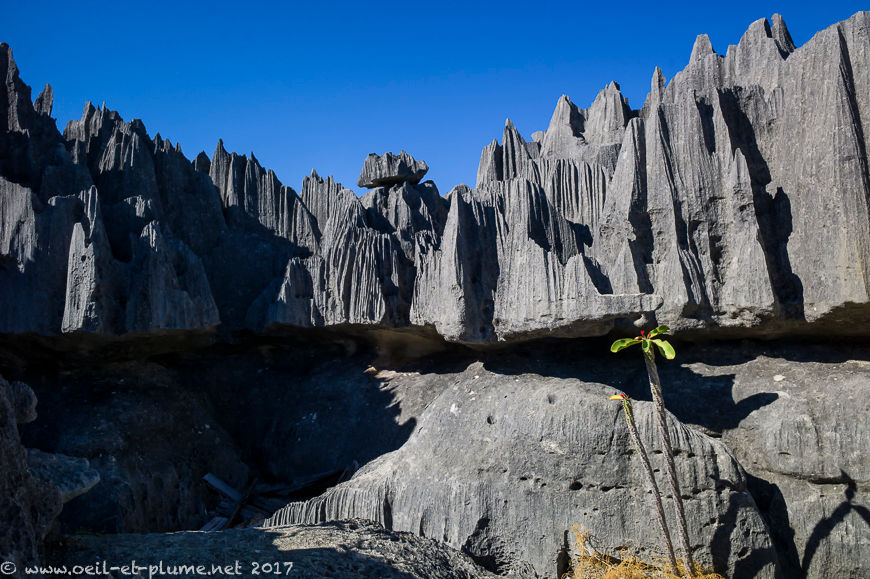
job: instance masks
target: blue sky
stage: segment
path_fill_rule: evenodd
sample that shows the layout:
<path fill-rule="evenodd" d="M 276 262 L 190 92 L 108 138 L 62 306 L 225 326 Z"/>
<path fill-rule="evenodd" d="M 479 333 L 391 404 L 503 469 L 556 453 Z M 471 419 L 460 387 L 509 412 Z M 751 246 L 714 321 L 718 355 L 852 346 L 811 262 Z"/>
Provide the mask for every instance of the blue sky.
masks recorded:
<path fill-rule="evenodd" d="M 686 65 L 696 34 L 707 33 L 719 54 L 737 42 L 752 21 L 781 12 L 798 46 L 816 32 L 861 10 L 860 2 L 752 2 L 704 3 L 526 2 L 469 2 L 317 3 L 208 2 L 199 6 L 180 2 L 119 3 L 111 2 L 11 2 L 3 7 L 0 40 L 10 44 L 24 80 L 34 88 L 34 98 L 46 81 L 54 86 L 54 115 L 61 130 L 68 120 L 80 117 L 85 102 L 105 103 L 127 119 L 141 118 L 150 132 L 178 142 L 191 160 L 202 149 L 210 156 L 221 137 L 229 151 L 254 152 L 262 164 L 275 170 L 282 182 L 297 189 L 313 167 L 323 176 L 331 174 L 352 190 L 367 153 L 405 150 L 430 164 L 430 175 L 444 195 L 461 181 L 473 186 L 481 148 L 500 135 L 509 116 L 525 136 L 546 127 L 559 96 L 567 93 L 578 106 L 586 107 L 609 81 L 617 80 L 633 108 L 642 107 L 655 65 L 660 66 L 668 79 Z"/>

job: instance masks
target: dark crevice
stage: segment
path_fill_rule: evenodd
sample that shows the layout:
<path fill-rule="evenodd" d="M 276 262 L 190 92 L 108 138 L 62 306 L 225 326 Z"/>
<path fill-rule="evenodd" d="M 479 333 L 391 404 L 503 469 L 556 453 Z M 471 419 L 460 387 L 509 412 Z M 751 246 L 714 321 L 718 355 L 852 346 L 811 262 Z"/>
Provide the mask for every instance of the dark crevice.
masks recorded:
<path fill-rule="evenodd" d="M 715 132 L 713 120 L 714 112 L 713 106 L 703 98 L 696 99 L 696 106 L 699 114 L 702 132 L 703 141 L 707 152 L 711 154 L 715 152 Z"/>
<path fill-rule="evenodd" d="M 613 292 L 612 286 L 608 277 L 603 272 L 599 264 L 593 259 L 583 254 L 584 263 L 592 282 L 599 294 L 612 294 Z"/>

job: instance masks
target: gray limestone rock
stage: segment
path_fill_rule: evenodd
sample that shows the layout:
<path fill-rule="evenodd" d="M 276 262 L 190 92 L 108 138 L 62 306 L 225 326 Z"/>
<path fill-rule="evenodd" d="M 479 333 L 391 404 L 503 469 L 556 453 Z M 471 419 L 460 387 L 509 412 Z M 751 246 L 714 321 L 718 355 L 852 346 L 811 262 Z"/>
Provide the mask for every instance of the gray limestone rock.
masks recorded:
<path fill-rule="evenodd" d="M 32 476 L 43 483 L 57 489 L 61 503 L 66 503 L 90 490 L 100 482 L 100 476 L 98 472 L 91 469 L 87 460 L 59 454 L 46 453 L 35 449 L 27 449 L 27 463 Z"/>
<path fill-rule="evenodd" d="M 424 161 L 417 161 L 403 150 L 398 156 L 388 152 L 383 155 L 378 155 L 374 153 L 369 154 L 365 160 L 358 182 L 358 186 L 370 188 L 395 185 L 407 182 L 413 184 L 419 183 L 428 171 L 428 167 Z"/>
<path fill-rule="evenodd" d="M 222 139 L 218 144 L 210 164 L 201 160 L 196 162 L 201 170 L 205 169 L 220 193 L 224 209 L 227 213 L 229 225 L 255 231 L 260 228 L 289 241 L 299 247 L 312 251 L 316 249 L 319 238 L 317 223 L 301 199 L 292 188 L 283 186 L 273 171 L 264 169 L 252 154 L 250 159 L 243 155 L 226 153 Z"/>
<path fill-rule="evenodd" d="M 51 563 L 58 565 L 88 565 L 97 560 L 118 561 L 137 560 L 144 565 L 165 561 L 165 565 L 205 565 L 209 571 L 212 564 L 229 568 L 229 574 L 252 576 L 259 574 L 283 574 L 304 579 L 341 578 L 416 579 L 480 579 L 497 577 L 477 565 L 467 556 L 435 540 L 406 533 L 388 531 L 373 521 L 352 520 L 319 525 L 296 525 L 273 529 L 237 529 L 214 533 L 189 532 L 165 534 L 94 536 L 80 536 L 66 542 L 61 549 L 51 554 Z M 183 577 L 197 577 L 195 572 L 187 573 L 179 567 L 173 567 L 173 574 Z"/>
<path fill-rule="evenodd" d="M 37 419 L 37 399 L 35 394 L 31 388 L 25 383 L 18 381 L 7 383 L 7 394 L 15 414 L 15 419 L 18 424 L 24 424 L 32 422 Z"/>
<path fill-rule="evenodd" d="M 178 146 L 172 147 L 170 143 L 156 137 L 154 143 L 154 164 L 158 187 L 165 212 L 162 217 L 162 226 L 176 236 L 198 255 L 202 256 L 210 251 L 219 241 L 226 228 L 219 194 L 215 189 L 207 175 L 197 171 L 183 154 Z"/>
<path fill-rule="evenodd" d="M 87 462 L 69 457 L 60 457 L 26 449 L 22 445 L 17 425 L 35 419 L 36 398 L 29 386 L 20 382 L 8 382 L 0 376 L 0 464 L 4 465 L 0 471 L 0 558 L 5 563 L 13 563 L 20 571 L 26 565 L 37 565 L 43 541 L 52 528 L 64 502 L 74 494 L 83 494 L 96 483 L 87 471 Z M 42 468 L 47 462 L 56 465 L 65 463 L 64 476 L 45 476 L 50 468 Z M 60 469 L 55 468 L 53 474 L 60 475 Z M 34 461 L 30 459 L 35 456 L 39 457 Z"/>
<path fill-rule="evenodd" d="M 43 90 L 34 102 L 34 111 L 38 114 L 50 117 L 53 106 L 53 88 L 47 83 Z"/>
<path fill-rule="evenodd" d="M 211 161 L 204 151 L 201 151 L 195 158 L 193 162 L 193 166 L 196 171 L 207 174 L 210 174 Z"/>
<path fill-rule="evenodd" d="M 725 57 L 717 55 L 705 34 L 697 38 L 688 66 L 667 84 L 657 68 L 646 104 L 641 111 L 628 111 L 615 83 L 608 86 L 589 109 L 579 109 L 566 97 L 560 98 L 548 130 L 540 136 L 540 158 L 518 145 L 519 133 L 507 128 L 503 145 L 494 143 L 483 150 L 477 186 L 520 178 L 542 186 L 560 214 L 591 229 L 589 254 L 615 292 L 639 291 L 661 295 L 665 299 L 655 318 L 678 329 L 774 327 L 785 322 L 841 319 L 843 310 L 867 317 L 867 268 L 844 265 L 866 263 L 870 225 L 865 217 L 841 224 L 842 215 L 866 215 L 867 183 L 853 171 L 867 163 L 861 107 L 870 106 L 862 81 L 866 49 L 867 13 L 861 13 L 822 32 L 802 47 L 795 48 L 781 17 L 755 22 Z M 821 181 L 837 184 L 835 198 L 823 201 L 809 191 L 833 191 Z M 857 132 L 831 132 L 823 127 L 852 126 Z M 804 130 L 801 119 L 812 118 L 819 130 Z"/>
<path fill-rule="evenodd" d="M 35 564 L 39 546 L 42 536 L 34 512 L 37 500 L 35 496 L 36 487 L 26 463 L 26 454 L 19 437 L 15 409 L 11 401 L 8 383 L 0 377 L 0 461 L 4 467 L 0 471 L 0 542 L 0 557 L 4 562 L 9 561 L 16 565 Z"/>
<path fill-rule="evenodd" d="M 212 158 L 186 159 L 178 145 L 147 133 L 141 121 L 124 122 L 117 112 L 91 105 L 59 135 L 50 118 L 50 87 L 33 103 L 7 47 L 3 48 L 5 121 L 0 146 L 0 293 L 20 306 L 0 313 L 0 331 L 12 332 L 120 334 L 172 329 L 350 326 L 436 328 L 447 340 L 471 343 L 509 342 L 543 336 L 581 336 L 605 333 L 641 318 L 670 325 L 677 330 L 777 334 L 790 330 L 827 332 L 842 319 L 870 320 L 870 222 L 868 208 L 867 152 L 870 111 L 867 13 L 858 13 L 796 48 L 781 17 L 753 22 L 739 43 L 720 56 L 704 34 L 697 38 L 687 66 L 667 83 L 657 68 L 644 108 L 631 111 L 615 82 L 608 84 L 585 110 L 561 96 L 547 129 L 527 142 L 512 123 L 481 154 L 476 189 L 442 198 L 432 182 L 420 183 L 427 167 L 405 153 L 368 156 L 359 183 L 373 189 L 360 199 L 330 178 L 306 177 L 299 196 L 253 157 L 227 152 L 220 141 Z M 146 242 L 158 230 L 169 254 Z"/>
<path fill-rule="evenodd" d="M 583 134 L 586 141 L 591 144 L 602 143 L 619 143 L 628 120 L 634 115 L 628 105 L 627 100 L 621 94 L 619 85 L 612 80 L 606 88 L 601 91 L 585 114 L 586 120 Z"/>
<path fill-rule="evenodd" d="M 493 340 L 494 291 L 498 277 L 498 260 L 497 207 L 465 186 L 459 186 L 448 194 L 449 209 L 442 237 L 437 248 L 422 256 L 418 266 L 410 315 L 411 323 L 415 325 L 433 325 L 440 335 L 452 340 L 467 342 L 484 342 Z"/>
<path fill-rule="evenodd" d="M 432 219 L 422 197 L 437 211 L 441 205 L 428 187 L 403 185 L 396 189 L 397 198 L 387 204 L 396 209 L 388 216 L 378 213 L 378 209 L 389 210 L 367 200 L 368 210 L 354 194 L 329 178 L 324 181 L 314 172 L 303 183 L 302 200 L 317 220 L 317 253 L 303 259 L 294 256 L 287 263 L 282 276 L 276 277 L 252 303 L 245 317 L 247 327 L 258 330 L 277 324 L 305 327 L 350 325 L 357 324 L 392 327 L 407 326 L 414 274 L 412 244 L 404 250 L 399 236 L 413 244 L 414 226 L 425 230 L 421 234 L 427 236 Z M 389 216 L 397 220 L 400 231 L 388 223 Z M 414 188 L 404 194 L 405 186 Z"/>
<path fill-rule="evenodd" d="M 692 62 L 669 83 L 656 110 L 674 142 L 689 144 L 687 135 L 674 140 L 675 130 L 689 129 L 685 112 L 692 105 L 700 114 L 699 128 L 690 131 L 715 155 L 740 149 L 747 163 L 742 180 L 752 187 L 753 208 L 759 220 L 758 235 L 768 266 L 768 277 L 777 307 L 784 317 L 817 321 L 849 304 L 867 303 L 867 270 L 846 265 L 865 261 L 868 220 L 863 218 L 843 220 L 843 214 L 865 215 L 867 181 L 855 177 L 866 164 L 866 126 L 861 126 L 860 111 L 867 99 L 860 76 L 866 73 L 866 41 L 868 13 L 859 13 L 848 20 L 832 26 L 792 52 L 780 44 L 766 20 L 755 22 L 725 58 L 716 55 L 702 38 L 696 45 Z M 696 190 L 706 188 L 697 162 L 691 168 L 698 176 L 680 181 L 694 185 L 679 197 L 689 199 L 697 196 Z M 842 122 L 854 127 L 857 132 L 829 130 Z M 816 128 L 808 131 L 798 119 L 809 117 Z M 785 39 L 784 23 L 778 19 L 778 38 Z M 695 96 L 687 105 L 678 104 L 691 90 Z M 675 155 L 674 159 L 691 159 L 692 155 Z M 688 162 L 678 168 L 682 175 Z M 727 139 L 718 140 L 723 131 Z"/>
<path fill-rule="evenodd" d="M 81 331 L 100 333 L 110 333 L 120 328 L 120 311 L 118 281 L 120 277 L 103 224 L 102 214 L 96 187 L 91 187 L 83 196 L 85 218 L 74 226 L 69 253 L 65 303 L 62 330 L 66 333 Z"/>
<path fill-rule="evenodd" d="M 66 289 L 67 262 L 72 234 L 81 210 L 81 202 L 73 196 L 52 197 L 44 204 L 31 189 L 9 181 L 0 176 L 0 224 L 0 298 L 4 304 L 15 304 L 15 307 L 0 308 L 0 329 L 9 333 L 40 332 L 49 334 L 59 332 L 63 314 Z"/>
<path fill-rule="evenodd" d="M 870 446 L 870 428 L 862 418 L 870 411 L 867 383 L 870 378 L 870 361 L 860 348 L 836 356 L 830 347 L 801 348 L 776 345 L 745 359 L 742 351 L 718 361 L 708 347 L 696 356 L 697 361 L 686 364 L 692 375 L 729 388 L 724 392 L 699 392 L 690 381 L 662 378 L 673 386 L 675 411 L 691 423 L 702 424 L 727 444 L 752 476 L 750 486 L 764 512 L 780 554 L 780 563 L 785 577 L 858 577 L 870 574 L 870 470 L 864 450 Z M 698 403 L 710 396 L 733 398 L 732 411 Z"/>
<path fill-rule="evenodd" d="M 212 297 L 204 268 L 199 258 L 179 240 L 166 239 L 159 226 L 152 222 L 144 228 L 134 248 L 133 265 L 135 273 L 130 281 L 130 289 L 124 315 L 126 330 L 130 332 L 142 332 L 151 330 L 208 328 L 219 324 L 219 313 Z"/>
<path fill-rule="evenodd" d="M 377 232 L 361 225 L 364 213 L 359 203 L 354 200 L 357 206 L 349 208 L 345 217 L 338 216 L 330 221 L 323 238 L 322 253 L 302 260 L 294 258 L 289 261 L 282 278 L 277 278 L 253 303 L 246 317 L 248 326 L 259 330 L 274 324 L 290 324 L 298 327 L 335 326 L 358 324 L 393 327 L 407 325 L 409 269 L 394 237 Z"/>
<path fill-rule="evenodd" d="M 37 101 L 33 114 L 26 112 L 16 115 L 16 128 L 6 136 L 28 140 L 24 159 L 11 156 L 4 161 L 17 161 L 0 176 L 0 187 L 3 191 L 0 213 L 1 293 L 19 296 L 19 307 L 6 309 L 0 316 L 0 329 L 7 332 L 36 331 L 48 334 L 78 332 L 121 334 L 128 331 L 148 331 L 170 327 L 181 329 L 214 326 L 218 321 L 210 291 L 197 256 L 184 246 L 188 244 L 200 251 L 213 247 L 224 226 L 219 197 L 211 185 L 203 182 L 179 150 L 157 136 L 152 143 L 140 121 L 125 123 L 117 113 L 88 105 L 80 121 L 71 122 L 65 131 L 66 141 L 53 126 L 46 125 L 51 97 L 50 87 Z M 171 274 L 164 268 L 148 267 L 141 246 L 137 254 L 134 249 L 149 224 L 160 220 L 172 239 L 167 243 L 176 272 Z M 125 315 L 123 309 L 142 307 L 142 286 L 159 293 L 148 307 L 167 310 L 154 317 L 146 311 Z M 198 313 L 172 293 L 177 289 L 187 293 Z M 24 94 L 19 80 L 7 84 L 4 90 Z M 42 176 L 34 177 L 33 166 L 43 166 Z M 53 157 L 46 157 L 46 150 L 54 150 Z"/>
<path fill-rule="evenodd" d="M 405 256 L 416 263 L 418 252 L 424 252 L 437 243 L 443 231 L 449 205 L 445 199 L 441 197 L 433 182 L 428 181 L 416 185 L 407 182 L 389 187 L 378 187 L 360 198 L 360 202 L 367 211 L 367 222 L 373 227 L 385 233 L 394 233 L 401 245 Z"/>
<path fill-rule="evenodd" d="M 570 530 L 575 523 L 584 526 L 596 539 L 596 549 L 611 551 L 623 546 L 645 556 L 663 556 L 651 500 L 618 405 L 607 399 L 614 389 L 571 378 L 545 377 L 535 373 L 502 374 L 476 362 L 447 376 L 402 373 L 384 376 L 399 391 L 407 380 L 446 384 L 420 415 L 414 433 L 400 449 L 372 461 L 348 481 L 307 502 L 292 503 L 265 522 L 268 527 L 300 522 L 314 523 L 353 517 L 371 518 L 391 529 L 435 537 L 465 551 L 491 571 L 522 576 L 560 577 L 571 549 Z M 671 426 L 695 559 L 730 576 L 746 557 L 755 560 L 754 577 L 774 577 L 776 557 L 769 531 L 747 489 L 747 476 L 725 444 L 693 431 L 672 417 Z M 637 401 L 634 409 L 640 432 L 648 447 L 657 448 L 651 404 Z M 656 469 L 662 468 L 659 455 L 652 456 Z"/>
<path fill-rule="evenodd" d="M 602 335 L 612 329 L 614 319 L 637 317 L 656 308 L 661 298 L 640 293 L 612 295 L 593 264 L 584 256 L 582 228 L 566 220 L 549 201 L 541 187 L 523 179 L 492 183 L 473 191 L 457 187 L 450 195 L 450 210 L 439 246 L 426 254 L 419 264 L 411 315 L 412 323 L 419 325 L 431 324 L 448 340 L 463 342 L 507 341 L 546 336 Z"/>
<path fill-rule="evenodd" d="M 304 204 L 308 208 L 315 220 L 318 228 L 318 235 L 325 229 L 328 222 L 334 215 L 343 211 L 349 206 L 354 204 L 356 197 L 354 193 L 333 180 L 332 175 L 323 180 L 313 169 L 311 174 L 303 179 L 301 198 Z"/>

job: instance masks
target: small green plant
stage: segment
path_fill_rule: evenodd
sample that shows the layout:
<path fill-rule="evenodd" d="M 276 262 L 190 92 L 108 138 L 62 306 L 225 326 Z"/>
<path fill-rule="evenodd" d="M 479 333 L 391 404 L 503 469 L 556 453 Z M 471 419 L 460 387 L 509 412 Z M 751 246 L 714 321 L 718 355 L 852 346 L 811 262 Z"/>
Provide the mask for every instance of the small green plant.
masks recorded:
<path fill-rule="evenodd" d="M 661 495 L 656 482 L 648 455 L 640 437 L 634 420 L 631 400 L 626 394 L 616 394 L 610 397 L 611 400 L 621 400 L 628 428 L 641 460 L 651 489 L 654 497 L 658 520 L 666 547 L 670 568 L 675 574 L 678 569 L 677 563 L 666 520 Z"/>
<path fill-rule="evenodd" d="M 656 420 L 661 441 L 665 460 L 667 477 L 670 485 L 678 526 L 680 542 L 685 556 L 686 566 L 691 577 L 694 566 L 692 554 L 689 542 L 682 497 L 675 469 L 672 446 L 666 417 L 660 379 L 657 370 L 655 359 L 655 353 L 657 349 L 666 359 L 674 359 L 675 351 L 672 345 L 666 340 L 656 337 L 669 333 L 670 329 L 664 325 L 660 325 L 647 334 L 643 330 L 639 337 L 616 340 L 611 346 L 611 352 L 618 352 L 637 343 L 641 345 L 649 381 L 655 412 Z"/>

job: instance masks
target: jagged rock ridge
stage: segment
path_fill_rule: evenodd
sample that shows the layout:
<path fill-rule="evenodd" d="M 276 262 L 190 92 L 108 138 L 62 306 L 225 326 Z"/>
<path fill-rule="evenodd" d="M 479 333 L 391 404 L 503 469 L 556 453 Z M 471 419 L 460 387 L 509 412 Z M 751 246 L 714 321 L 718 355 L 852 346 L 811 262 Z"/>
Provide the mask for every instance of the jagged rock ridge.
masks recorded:
<path fill-rule="evenodd" d="M 868 169 L 868 13 L 861 12 L 796 48 L 781 17 L 756 21 L 723 58 L 703 35 L 697 38 L 688 66 L 667 83 L 657 69 L 644 108 L 632 111 L 613 82 L 584 110 L 562 96 L 547 128 L 527 142 L 508 120 L 501 140 L 483 148 L 475 190 L 459 186 L 443 199 L 432 181 L 421 182 L 428 167 L 406 153 L 368 156 L 358 183 L 372 190 L 362 197 L 314 173 L 303 181 L 300 196 L 254 158 L 229 152 L 219 143 L 211 159 L 201 153 L 191 162 L 160 134 L 151 139 L 141 121 L 124 122 L 116 112 L 90 106 L 59 135 L 50 116 L 53 94 L 49 85 L 34 102 L 5 44 L 1 50 L 4 118 L 0 139 L 0 297 L 17 306 L 0 312 L 0 332 L 120 334 L 214 328 L 266 330 L 280 326 L 434 327 L 445 339 L 473 344 L 538 337 L 598 335 L 631 320 L 664 322 L 679 330 L 752 329 L 767 332 L 817 323 L 870 318 L 870 173 Z"/>

